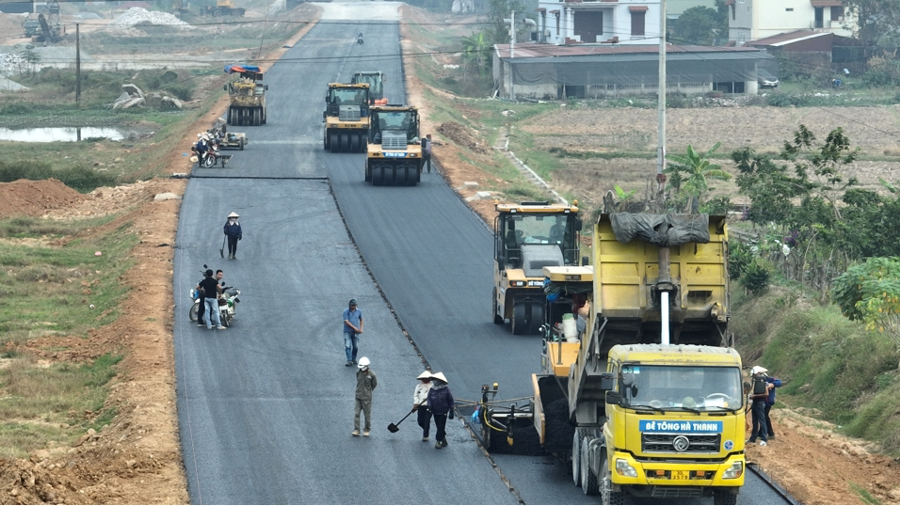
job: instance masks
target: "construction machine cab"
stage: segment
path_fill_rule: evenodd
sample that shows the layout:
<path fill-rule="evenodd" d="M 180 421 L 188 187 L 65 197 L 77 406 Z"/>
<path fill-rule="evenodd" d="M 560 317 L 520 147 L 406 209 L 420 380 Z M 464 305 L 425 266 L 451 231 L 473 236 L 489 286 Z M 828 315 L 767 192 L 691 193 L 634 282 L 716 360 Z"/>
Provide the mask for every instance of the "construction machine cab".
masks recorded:
<path fill-rule="evenodd" d="M 383 149 L 405 149 L 408 144 L 417 144 L 419 140 L 419 120 L 417 111 L 413 108 L 388 109 L 379 107 L 373 109 L 371 127 L 369 131 L 369 143 L 382 145 Z"/>
<path fill-rule="evenodd" d="M 361 83 L 365 83 L 369 84 L 369 96 L 370 104 L 381 104 L 384 98 L 384 93 L 383 84 L 385 80 L 383 72 L 377 71 L 358 71 L 351 77 L 351 83 L 356 84 Z"/>
<path fill-rule="evenodd" d="M 497 214 L 494 224 L 494 286 L 492 298 L 494 322 L 501 325 L 508 318 L 514 334 L 535 334 L 544 321 L 545 301 L 543 268 L 553 266 L 577 266 L 580 260 L 579 238 L 582 225 L 577 206 L 550 204 L 546 201 L 515 204 L 495 204 Z"/>
<path fill-rule="evenodd" d="M 325 117 L 340 117 L 341 121 L 349 120 L 348 116 L 357 116 L 351 120 L 357 120 L 369 116 L 369 84 L 349 84 L 333 83 L 328 85 L 328 90 L 325 98 L 326 106 Z"/>

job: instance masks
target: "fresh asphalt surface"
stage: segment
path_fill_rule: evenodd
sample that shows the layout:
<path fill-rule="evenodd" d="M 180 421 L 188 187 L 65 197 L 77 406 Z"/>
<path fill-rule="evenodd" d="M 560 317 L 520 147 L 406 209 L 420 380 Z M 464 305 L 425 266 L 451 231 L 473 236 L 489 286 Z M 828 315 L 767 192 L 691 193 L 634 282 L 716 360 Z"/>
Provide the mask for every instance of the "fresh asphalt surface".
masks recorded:
<path fill-rule="evenodd" d="M 418 187 L 373 187 L 363 182 L 364 154 L 327 154 L 322 147 L 321 115 L 327 82 L 347 82 L 355 70 L 382 70 L 389 77 L 384 90 L 391 103 L 405 102 L 397 23 L 390 21 L 398 3 L 326 3 L 323 19 L 267 73 L 268 125 L 231 128 L 248 134 L 250 142 L 245 151 L 236 151 L 227 169 L 195 169 L 182 206 L 175 263 L 176 309 L 175 342 L 180 430 L 191 503 L 416 504 L 515 504 L 597 504 L 600 498 L 584 496 L 562 466 L 548 457 L 492 456 L 499 468 L 495 470 L 459 419 L 448 422 L 449 447 L 438 451 L 423 441 L 413 415 L 392 435 L 385 427 L 410 411 L 415 376 L 424 368 L 422 360 L 446 374 L 457 399 L 477 400 L 482 383 L 500 382 L 499 400 L 528 396 L 531 373 L 539 370 L 540 338 L 510 335 L 508 325 L 493 325 L 490 315 L 492 245 L 489 230 L 436 173 L 424 174 Z M 358 299 L 366 322 L 359 356 L 368 356 L 380 382 L 374 398 L 372 438 L 351 438 L 355 368 L 345 368 L 339 315 L 351 296 Z M 242 290 L 234 327 L 211 332 L 188 322 L 188 290 L 196 284 L 203 264 L 224 270 L 226 283 Z M 225 215 L 238 211 L 247 241 L 240 241 L 237 260 L 223 260 L 218 255 Z M 738 502 L 745 504 L 784 504 L 766 485 L 750 475 Z M 355 45 L 355 33 L 365 33 L 365 45 Z M 508 479 L 515 492 L 510 492 L 497 473 Z"/>

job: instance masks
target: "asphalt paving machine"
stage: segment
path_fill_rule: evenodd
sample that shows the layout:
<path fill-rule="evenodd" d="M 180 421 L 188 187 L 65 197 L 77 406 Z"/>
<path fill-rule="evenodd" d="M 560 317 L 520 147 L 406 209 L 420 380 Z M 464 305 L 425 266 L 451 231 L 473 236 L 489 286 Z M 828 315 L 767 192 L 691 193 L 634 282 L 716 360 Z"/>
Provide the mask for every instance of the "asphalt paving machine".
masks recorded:
<path fill-rule="evenodd" d="M 268 86 L 260 83 L 263 79 L 263 73 L 259 67 L 243 64 L 234 64 L 223 67 L 225 73 L 239 76 L 223 87 L 229 93 L 230 105 L 227 114 L 227 125 L 242 125 L 257 126 L 266 124 L 267 120 L 266 105 L 266 93 Z"/>
<path fill-rule="evenodd" d="M 324 148 L 332 153 L 339 152 L 365 152 L 366 146 L 366 138 L 370 123 L 369 91 L 369 85 L 365 83 L 352 84 L 338 83 L 329 83 L 325 99 L 326 108 L 323 114 L 323 121 L 325 125 L 323 141 Z"/>
<path fill-rule="evenodd" d="M 494 286 L 492 296 L 492 315 L 494 323 L 499 325 L 510 319 L 512 333 L 516 335 L 536 334 L 544 319 L 544 306 L 546 298 L 543 290 L 544 278 L 542 270 L 545 266 L 574 266 L 580 263 L 580 232 L 582 225 L 577 205 L 550 204 L 546 201 L 506 204 L 494 203 L 497 214 L 494 224 Z"/>
<path fill-rule="evenodd" d="M 413 106 L 388 105 L 384 106 L 372 106 L 370 113 L 370 127 L 368 131 L 367 157 L 365 163 L 365 181 L 370 182 L 375 186 L 414 186 L 419 182 L 424 162 L 420 140 L 418 109 Z"/>

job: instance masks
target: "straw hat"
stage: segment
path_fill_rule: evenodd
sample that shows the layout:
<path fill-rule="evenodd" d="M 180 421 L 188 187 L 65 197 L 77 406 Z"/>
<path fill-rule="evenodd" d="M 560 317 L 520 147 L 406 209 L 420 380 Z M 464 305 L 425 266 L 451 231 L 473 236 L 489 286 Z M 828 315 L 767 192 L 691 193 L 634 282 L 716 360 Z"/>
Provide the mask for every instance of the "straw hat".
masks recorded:
<path fill-rule="evenodd" d="M 231 218 L 239 218 L 239 216 L 236 212 L 232 212 L 226 217 Z"/>
<path fill-rule="evenodd" d="M 441 381 L 445 383 L 448 383 L 448 381 L 444 374 L 442 372 L 432 373 L 431 377 L 433 380 L 437 380 Z"/>
<path fill-rule="evenodd" d="M 432 373 L 427 370 L 418 375 L 416 379 L 422 380 L 424 379 L 428 379 L 432 378 Z"/>

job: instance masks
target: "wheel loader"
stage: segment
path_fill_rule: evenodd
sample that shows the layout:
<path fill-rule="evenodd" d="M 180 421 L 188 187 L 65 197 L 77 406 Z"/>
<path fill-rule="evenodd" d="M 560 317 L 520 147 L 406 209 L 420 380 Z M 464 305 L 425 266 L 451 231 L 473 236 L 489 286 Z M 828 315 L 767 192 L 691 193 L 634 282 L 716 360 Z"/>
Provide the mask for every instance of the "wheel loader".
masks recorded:
<path fill-rule="evenodd" d="M 582 223 L 577 205 L 550 204 L 546 201 L 515 204 L 494 203 L 497 214 L 494 224 L 495 235 L 494 246 L 494 286 L 492 296 L 492 314 L 494 323 L 499 325 L 510 319 L 512 333 L 516 335 L 536 334 L 544 320 L 544 309 L 546 298 L 543 290 L 544 276 L 541 270 L 547 266 L 575 266 L 579 264 L 579 240 Z"/>
<path fill-rule="evenodd" d="M 228 91 L 230 98 L 230 104 L 227 114 L 227 125 L 242 125 L 257 126 L 266 124 L 267 118 L 265 94 L 269 86 L 261 84 L 263 73 L 259 67 L 241 64 L 225 65 L 224 72 L 231 74 L 237 74 L 239 77 L 224 86 L 225 91 Z"/>
<path fill-rule="evenodd" d="M 369 103 L 372 105 L 387 105 L 388 101 L 384 96 L 383 84 L 385 80 L 384 74 L 380 71 L 358 71 L 351 77 L 351 83 L 355 84 L 360 83 L 368 83 L 370 87 L 369 90 Z"/>
<path fill-rule="evenodd" d="M 370 127 L 368 133 L 367 155 L 365 165 L 365 180 L 376 186 L 413 186 L 419 183 L 424 162 L 419 136 L 419 119 L 417 107 L 387 104 L 386 106 L 372 106 L 370 116 Z"/>
<path fill-rule="evenodd" d="M 369 85 L 364 83 L 356 84 L 330 83 L 325 99 L 327 107 L 323 113 L 323 121 L 325 125 L 323 143 L 325 149 L 333 153 L 340 152 L 365 152 L 367 132 L 369 128 Z"/>

